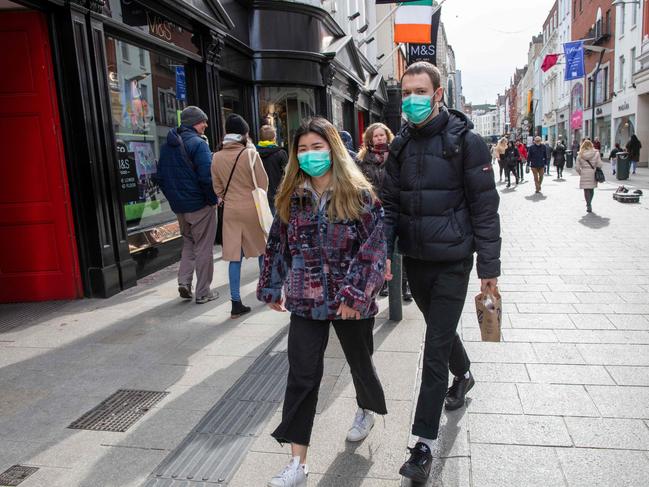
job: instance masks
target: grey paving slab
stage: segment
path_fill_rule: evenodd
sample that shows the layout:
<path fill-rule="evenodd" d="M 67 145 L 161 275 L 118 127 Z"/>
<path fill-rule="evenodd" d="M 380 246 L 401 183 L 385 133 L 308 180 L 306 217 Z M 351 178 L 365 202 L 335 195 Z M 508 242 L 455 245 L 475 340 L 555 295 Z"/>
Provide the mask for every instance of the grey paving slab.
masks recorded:
<path fill-rule="evenodd" d="M 537 303 L 533 304 L 527 303 L 517 303 L 516 306 L 519 312 L 519 313 L 540 314 L 560 314 L 575 313 L 576 306 L 580 306 L 579 304 L 573 305 L 574 304 L 556 303 Z"/>
<path fill-rule="evenodd" d="M 642 315 L 625 314 L 623 315 L 606 315 L 607 317 L 613 324 L 617 329 L 638 330 L 649 330 L 649 317 Z"/>
<path fill-rule="evenodd" d="M 586 363 L 576 344 L 559 344 L 533 343 L 532 346 L 538 360 L 529 360 L 528 363 L 534 362 L 554 364 L 584 364 Z"/>
<path fill-rule="evenodd" d="M 612 418 L 630 418 L 649 419 L 649 387 L 613 386 L 586 386 L 588 393 L 599 410 L 602 416 Z"/>
<path fill-rule="evenodd" d="M 470 412 L 476 413 L 522 414 L 523 410 L 521 404 L 515 384 L 504 383 L 476 382 L 475 386 L 467 395 L 467 407 Z"/>
<path fill-rule="evenodd" d="M 532 382 L 551 384 L 573 384 L 616 385 L 611 376 L 603 366 L 585 365 L 538 364 L 527 364 L 527 370 Z"/>
<path fill-rule="evenodd" d="M 589 344 L 580 344 L 575 345 L 588 364 L 615 365 L 644 366 L 649 366 L 649 345 Z"/>
<path fill-rule="evenodd" d="M 564 292 L 543 292 L 542 294 L 546 302 L 552 304 L 568 304 L 584 302 L 578 298 L 576 293 L 563 291 Z"/>
<path fill-rule="evenodd" d="M 556 334 L 560 342 L 565 343 L 594 343 L 617 344 L 649 344 L 649 331 L 637 330 L 556 330 Z"/>
<path fill-rule="evenodd" d="M 537 384 L 531 383 L 529 384 L 518 384 L 517 386 L 524 413 L 526 414 L 543 415 L 574 416 L 588 416 L 599 417 L 600 413 L 593 402 L 590 398 L 583 386 L 571 385 Z"/>
<path fill-rule="evenodd" d="M 550 416 L 516 415 L 482 414 L 469 413 L 469 423 L 470 439 L 472 444 L 480 443 L 520 445 L 545 446 L 558 446 L 571 447 L 573 443 L 562 418 Z"/>
<path fill-rule="evenodd" d="M 506 486 L 545 487 L 560 487 L 565 485 L 561 467 L 554 448 L 548 448 L 529 446 L 471 444 L 471 462 L 473 483 L 474 487 L 501 487 Z"/>
<path fill-rule="evenodd" d="M 570 319 L 578 329 L 615 329 L 615 327 L 606 315 L 594 314 L 569 314 Z"/>
<path fill-rule="evenodd" d="M 465 343 L 465 347 L 469 356 L 472 361 L 479 362 L 510 363 L 518 363 L 533 362 L 537 360 L 531 344 L 527 343 L 509 343 L 473 342 Z"/>
<path fill-rule="evenodd" d="M 618 385 L 629 386 L 649 386 L 649 367 L 621 366 L 607 366 L 606 369 Z"/>
<path fill-rule="evenodd" d="M 557 342 L 558 339 L 553 330 L 549 329 L 507 329 L 502 331 L 502 338 L 504 342 L 531 342 L 548 343 Z"/>
<path fill-rule="evenodd" d="M 569 487 L 646 487 L 649 476 L 649 463 L 644 453 L 627 451 L 609 450 L 583 449 L 558 449 L 557 453 L 563 470 L 567 479 Z"/>
<path fill-rule="evenodd" d="M 588 418 L 566 417 L 565 422 L 575 445 L 579 447 L 626 450 L 649 450 L 649 428 L 646 428 L 642 420 L 599 418 Z"/>
<path fill-rule="evenodd" d="M 471 366 L 471 370 L 477 382 L 503 382 L 508 383 L 529 382 L 530 379 L 526 369 L 525 364 L 509 364 L 472 362 Z"/>
<path fill-rule="evenodd" d="M 509 316 L 512 328 L 527 328 L 550 329 L 572 329 L 576 327 L 567 314 L 554 314 L 550 315 L 546 314 L 510 314 Z"/>

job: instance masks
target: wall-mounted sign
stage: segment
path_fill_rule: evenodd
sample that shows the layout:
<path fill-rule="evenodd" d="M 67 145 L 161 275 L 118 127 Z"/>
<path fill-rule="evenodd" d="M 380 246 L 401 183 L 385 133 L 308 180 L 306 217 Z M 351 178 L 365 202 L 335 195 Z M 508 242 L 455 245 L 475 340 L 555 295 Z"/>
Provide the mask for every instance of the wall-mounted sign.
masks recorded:
<path fill-rule="evenodd" d="M 629 110 L 630 109 L 630 105 L 628 101 L 627 101 L 618 106 L 618 110 L 621 111 Z"/>
<path fill-rule="evenodd" d="M 182 101 L 186 101 L 186 83 L 185 70 L 184 66 L 175 66 L 176 95 L 176 99 Z"/>
<path fill-rule="evenodd" d="M 602 115 L 603 113 L 603 112 L 602 108 L 597 108 L 596 111 L 596 115 Z"/>
<path fill-rule="evenodd" d="M 138 177 L 135 160 L 135 156 L 133 152 L 129 152 L 127 145 L 119 140 L 116 144 L 116 149 L 118 161 L 118 168 L 120 175 L 120 182 L 119 191 L 121 200 L 123 204 L 137 203 L 139 200 Z"/>
<path fill-rule="evenodd" d="M 438 8 L 432 17 L 431 30 L 431 44 L 408 44 L 408 60 L 409 64 L 420 61 L 425 61 L 435 65 L 437 65 L 437 43 L 438 31 L 441 13 L 441 8 Z"/>

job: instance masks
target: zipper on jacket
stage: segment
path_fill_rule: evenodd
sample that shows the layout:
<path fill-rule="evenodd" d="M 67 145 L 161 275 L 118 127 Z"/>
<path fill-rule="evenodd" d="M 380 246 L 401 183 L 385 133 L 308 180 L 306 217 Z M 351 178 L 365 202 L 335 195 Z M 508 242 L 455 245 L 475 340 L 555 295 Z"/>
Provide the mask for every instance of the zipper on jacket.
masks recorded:
<path fill-rule="evenodd" d="M 423 252 L 423 248 L 421 236 L 421 221 L 423 217 L 422 200 L 422 182 L 423 162 L 424 154 L 422 151 L 419 155 L 417 163 L 417 169 L 418 191 L 416 192 L 417 196 L 417 202 L 420 214 L 419 218 L 415 218 L 415 230 L 414 234 L 416 239 L 416 243 L 417 253 L 418 258 L 422 258 Z"/>

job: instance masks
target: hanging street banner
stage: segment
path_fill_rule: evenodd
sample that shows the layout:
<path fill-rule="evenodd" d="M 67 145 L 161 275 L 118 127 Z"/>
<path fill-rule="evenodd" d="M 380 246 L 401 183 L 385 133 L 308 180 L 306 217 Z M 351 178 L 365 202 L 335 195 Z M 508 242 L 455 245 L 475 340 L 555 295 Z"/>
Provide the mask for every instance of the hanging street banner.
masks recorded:
<path fill-rule="evenodd" d="M 432 0 L 418 0 L 405 3 L 402 2 L 396 11 L 395 17 L 394 34 L 394 43 L 416 43 L 429 44 L 432 42 L 431 37 L 431 26 L 433 11 Z"/>
<path fill-rule="evenodd" d="M 565 77 L 566 81 L 583 78 L 585 75 L 584 56 L 583 41 L 576 41 L 572 42 L 566 43 L 563 44 L 566 62 Z"/>
<path fill-rule="evenodd" d="M 431 38 L 431 42 L 426 44 L 408 44 L 408 64 L 420 61 L 425 61 L 435 65 L 437 65 L 437 44 L 438 32 L 441 15 L 441 8 L 438 8 L 433 15 L 430 32 Z"/>

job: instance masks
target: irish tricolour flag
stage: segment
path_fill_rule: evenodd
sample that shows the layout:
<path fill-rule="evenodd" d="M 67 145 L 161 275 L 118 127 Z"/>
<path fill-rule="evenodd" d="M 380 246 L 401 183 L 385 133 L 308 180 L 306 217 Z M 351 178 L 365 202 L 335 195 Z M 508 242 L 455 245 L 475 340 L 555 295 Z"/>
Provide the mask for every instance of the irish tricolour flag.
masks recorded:
<path fill-rule="evenodd" d="M 433 9 L 432 0 L 418 0 L 401 3 L 396 12 L 394 41 L 397 43 L 420 43 L 422 44 L 431 43 L 431 24 Z"/>

